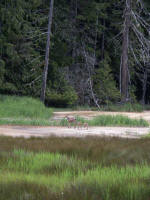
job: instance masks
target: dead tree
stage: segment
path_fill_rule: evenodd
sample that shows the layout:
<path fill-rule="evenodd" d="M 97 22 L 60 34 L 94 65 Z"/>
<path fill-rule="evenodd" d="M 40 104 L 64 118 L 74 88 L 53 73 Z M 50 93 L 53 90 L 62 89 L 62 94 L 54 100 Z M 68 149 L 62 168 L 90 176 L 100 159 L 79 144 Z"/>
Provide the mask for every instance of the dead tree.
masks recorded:
<path fill-rule="evenodd" d="M 142 84 L 142 96 L 141 103 L 144 104 L 145 104 L 145 99 L 148 82 L 148 78 L 150 73 L 150 66 L 149 62 L 150 58 L 150 26 L 146 19 L 146 16 L 149 16 L 149 14 L 147 10 L 145 10 L 144 5 L 142 2 L 142 0 L 138 0 L 140 1 L 137 1 L 136 5 L 138 9 L 134 11 L 134 10 L 131 11 L 132 23 L 132 30 L 134 34 L 134 39 L 136 42 L 136 44 L 130 44 L 130 49 L 134 58 L 136 65 L 136 70 L 139 72 L 136 72 L 137 75 Z M 143 16 L 141 15 L 144 14 L 145 18 L 145 20 Z"/>
<path fill-rule="evenodd" d="M 48 70 L 49 58 L 50 44 L 50 40 L 51 28 L 52 24 L 53 10 L 54 0 L 50 0 L 49 16 L 48 27 L 47 39 L 46 50 L 45 61 L 45 65 L 43 73 L 42 84 L 41 95 L 40 99 L 44 104 L 45 99 L 46 87 L 47 78 Z"/>
<path fill-rule="evenodd" d="M 145 10 L 144 5 L 142 0 L 138 0 L 134 1 L 130 0 L 126 0 L 124 15 L 124 24 L 122 33 L 123 33 L 122 54 L 121 58 L 120 73 L 120 82 L 121 100 L 122 102 L 126 102 L 129 98 L 129 81 L 130 77 L 129 68 L 129 51 L 133 56 L 134 60 L 139 68 L 141 68 L 139 70 L 143 75 L 142 79 L 141 80 L 143 89 L 142 102 L 144 102 L 146 92 L 146 88 L 149 70 L 149 68 L 147 64 L 149 61 L 150 57 L 149 48 L 150 44 L 150 40 L 147 36 L 149 35 L 150 26 L 147 22 L 142 15 L 143 12 L 145 17 L 147 14 L 149 17 L 149 13 Z M 133 42 L 130 42 L 130 32 L 134 32 L 134 37 Z M 141 73 L 140 76 L 141 78 Z"/>

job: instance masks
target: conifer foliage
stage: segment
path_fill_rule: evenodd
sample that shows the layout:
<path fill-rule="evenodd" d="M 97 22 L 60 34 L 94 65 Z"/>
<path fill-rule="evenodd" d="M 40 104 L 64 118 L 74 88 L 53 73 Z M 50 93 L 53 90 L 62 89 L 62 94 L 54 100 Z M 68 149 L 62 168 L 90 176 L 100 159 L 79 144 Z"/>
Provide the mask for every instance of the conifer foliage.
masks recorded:
<path fill-rule="evenodd" d="M 68 1 L 62 0 L 54 0 L 53 21 L 51 31 L 51 40 L 48 67 L 49 65 L 46 84 L 45 103 L 48 105 L 60 106 L 65 106 L 77 104 L 86 104 L 100 106 L 109 102 L 114 102 L 132 100 L 133 95 L 138 101 L 142 100 L 142 103 L 149 103 L 150 93 L 149 79 L 150 71 L 150 37 L 149 33 L 150 27 L 150 14 L 150 4 L 148 0 L 140 0 L 136 1 L 130 0 L 123 1 L 119 0 L 114 0 L 110 1 L 104 0 L 72 0 Z M 16 0 L 0 0 L 0 94 L 7 94 L 26 95 L 40 98 L 46 51 L 47 31 L 50 0 L 36 0 L 32 1 Z M 130 1 L 130 9 L 128 6 Z"/>

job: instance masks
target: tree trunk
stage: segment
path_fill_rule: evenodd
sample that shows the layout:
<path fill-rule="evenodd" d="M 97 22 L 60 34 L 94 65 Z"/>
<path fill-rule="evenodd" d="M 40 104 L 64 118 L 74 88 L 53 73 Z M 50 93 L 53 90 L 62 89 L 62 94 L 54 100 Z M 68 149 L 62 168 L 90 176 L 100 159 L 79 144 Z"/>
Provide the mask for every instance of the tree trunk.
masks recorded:
<path fill-rule="evenodd" d="M 101 60 L 104 60 L 104 56 L 105 44 L 105 30 L 103 30 L 102 37 L 101 51 L 102 52 L 101 55 Z M 103 29 L 105 29 L 105 19 L 103 19 Z"/>
<path fill-rule="evenodd" d="M 53 10 L 54 0 L 50 0 L 50 4 L 49 15 L 48 28 L 47 39 L 46 50 L 45 61 L 45 65 L 43 74 L 42 83 L 41 95 L 40 99 L 44 104 L 45 100 L 46 84 L 47 80 L 48 69 L 49 59 L 50 43 L 50 39 L 51 29 L 52 24 Z"/>
<path fill-rule="evenodd" d="M 147 86 L 148 72 L 146 68 L 144 72 L 143 83 L 143 88 L 142 99 L 142 103 L 144 106 L 145 102 L 145 98 Z"/>
<path fill-rule="evenodd" d="M 124 16 L 124 23 L 123 36 L 122 53 L 121 70 L 121 100 L 122 102 L 126 102 L 128 98 L 128 83 L 129 79 L 128 74 L 128 56 L 129 40 L 129 32 L 131 21 L 131 0 L 126 0 L 126 6 Z"/>

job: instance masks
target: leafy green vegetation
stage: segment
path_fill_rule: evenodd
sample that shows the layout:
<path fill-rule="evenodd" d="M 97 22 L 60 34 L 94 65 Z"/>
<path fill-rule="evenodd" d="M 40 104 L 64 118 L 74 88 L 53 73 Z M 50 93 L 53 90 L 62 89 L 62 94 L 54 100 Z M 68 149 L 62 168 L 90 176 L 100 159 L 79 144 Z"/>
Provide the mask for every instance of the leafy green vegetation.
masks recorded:
<path fill-rule="evenodd" d="M 28 199 L 33 200 L 35 199 L 40 200 L 44 199 L 49 200 L 75 200 L 79 199 L 88 200 L 94 199 L 109 200 L 118 200 L 122 199 L 127 200 L 148 200 L 150 193 L 149 180 L 150 172 L 149 168 L 150 160 L 149 153 L 150 143 L 149 139 L 133 140 L 114 138 L 108 138 L 88 137 L 83 139 L 75 138 L 56 138 L 54 137 L 42 139 L 38 138 L 23 139 L 23 138 L 0 137 L 0 160 L 1 164 L 0 169 L 0 189 L 1 199 L 10 200 Z"/>
<path fill-rule="evenodd" d="M 39 120 L 48 120 L 52 115 L 52 109 L 48 108 L 45 107 L 39 100 L 29 97 L 24 97 L 10 96 L 0 95 L 0 113 L 1 123 L 5 121 L 12 122 L 15 120 L 16 121 L 27 121 L 34 120 L 32 121 Z"/>
<path fill-rule="evenodd" d="M 122 43 L 123 37 L 122 32 L 122 25 L 124 22 L 124 17 L 125 1 L 117 0 L 85 0 L 73 1 L 68 2 L 63 0 L 55 0 L 52 27 L 49 67 L 47 81 L 46 100 L 46 104 L 50 106 L 62 107 L 79 105 L 83 106 L 86 104 L 90 106 L 95 106 L 95 99 L 101 105 L 120 101 L 120 65 L 122 50 Z M 49 5 L 49 0 L 39 0 L 29 1 L 19 0 L 15 1 L 9 0 L 0 0 L 0 93 L 4 94 L 26 96 L 40 97 L 42 76 L 45 60 L 45 52 L 47 33 Z M 144 73 L 147 68 L 144 64 L 145 63 L 141 57 L 141 47 L 135 33 L 131 29 L 129 40 L 133 41 L 132 46 L 134 53 L 129 50 L 129 64 L 130 62 L 129 73 L 130 80 L 129 87 L 129 95 L 131 102 L 141 101 L 147 104 L 150 96 L 149 76 L 147 80 Z M 144 9 L 140 7 L 139 1 L 132 1 L 132 9 L 133 13 L 138 13 L 140 18 L 137 19 L 133 18 L 132 21 L 138 32 L 143 34 L 146 37 L 144 41 L 149 41 L 148 33 L 146 31 L 141 20 L 146 20 L 146 26 L 149 31 L 147 24 L 149 24 L 149 16 L 150 4 L 148 0 L 143 0 Z M 144 94 L 144 81 L 146 81 L 146 94 Z M 138 68 L 143 66 L 142 71 Z M 146 70 L 148 74 L 150 70 Z M 135 62 L 135 56 L 137 59 Z"/>

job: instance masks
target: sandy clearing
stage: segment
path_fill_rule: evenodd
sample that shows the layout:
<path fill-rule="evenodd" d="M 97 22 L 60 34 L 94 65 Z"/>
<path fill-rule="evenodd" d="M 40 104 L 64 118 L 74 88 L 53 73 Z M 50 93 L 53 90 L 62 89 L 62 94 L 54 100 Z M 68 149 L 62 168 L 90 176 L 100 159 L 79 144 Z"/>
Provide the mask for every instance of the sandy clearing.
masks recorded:
<path fill-rule="evenodd" d="M 119 115 L 128 116 L 130 118 L 140 119 L 141 118 L 146 120 L 150 122 L 150 111 L 138 112 L 111 112 L 95 111 L 69 111 L 67 112 L 54 112 L 54 114 L 53 118 L 57 120 L 57 119 L 61 119 L 65 117 L 66 115 L 73 116 L 79 116 L 83 117 L 87 119 L 90 119 L 96 116 L 103 115 L 112 115 L 114 116 Z"/>
<path fill-rule="evenodd" d="M 95 136 L 110 136 L 115 137 L 134 138 L 139 138 L 144 135 L 148 134 L 150 132 L 150 128 L 139 128 L 119 127 L 89 127 L 89 129 L 88 130 L 82 129 L 80 130 L 72 128 L 62 127 L 43 127 L 23 126 L 0 126 L 0 135 L 16 137 L 23 137 L 27 138 L 34 137 L 47 137 L 51 136 L 64 137 L 76 137 Z"/>
<path fill-rule="evenodd" d="M 10 126 L 2 125 L 4 126 L 0 126 L 0 135 L 10 136 L 15 137 L 23 137 L 27 138 L 32 137 L 47 137 L 51 136 L 66 137 L 75 137 L 96 136 L 111 136 L 129 138 L 139 138 L 144 135 L 150 133 L 150 128 L 145 128 L 139 127 L 135 128 L 125 127 L 91 127 L 90 126 L 88 130 L 82 129 L 80 130 L 72 128 L 68 129 L 67 127 L 55 127 L 51 126 L 47 127 L 24 126 Z M 150 111 L 145 111 L 140 113 L 122 112 L 111 112 L 91 111 L 69 111 L 67 112 L 54 112 L 53 119 L 55 120 L 59 120 L 63 118 L 67 115 L 72 116 L 80 116 L 89 119 L 99 115 L 122 115 L 127 116 L 131 118 L 139 119 L 142 118 L 150 122 Z"/>

